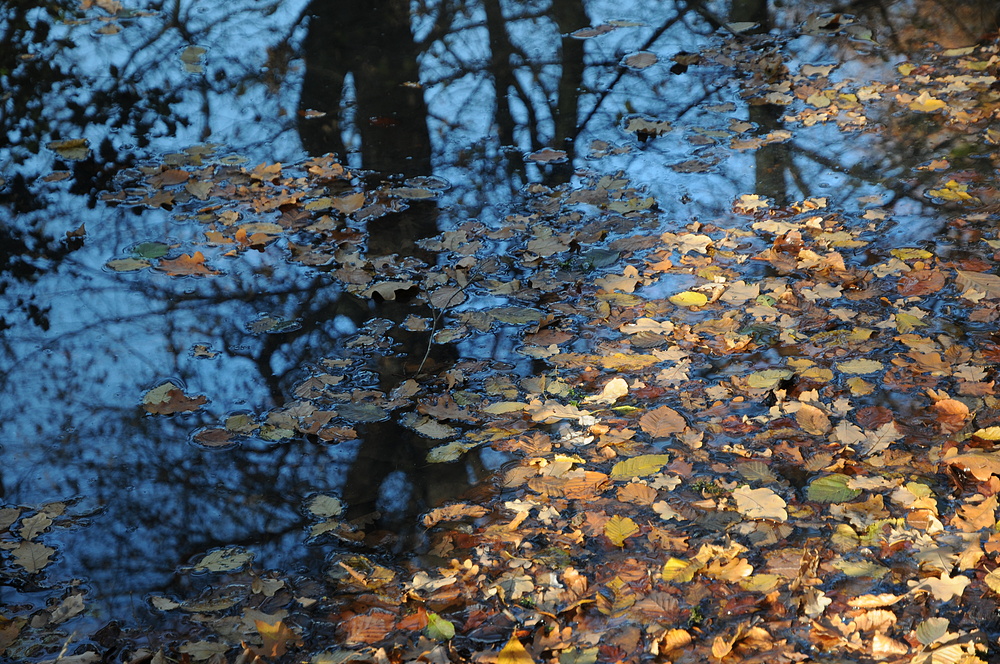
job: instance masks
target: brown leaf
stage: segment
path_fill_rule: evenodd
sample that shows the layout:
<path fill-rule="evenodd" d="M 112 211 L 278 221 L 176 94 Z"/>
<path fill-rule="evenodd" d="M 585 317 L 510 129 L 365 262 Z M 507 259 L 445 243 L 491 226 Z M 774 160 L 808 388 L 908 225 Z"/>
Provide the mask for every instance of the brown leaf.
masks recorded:
<path fill-rule="evenodd" d="M 971 290 L 985 293 L 988 298 L 1000 298 L 1000 277 L 992 274 L 975 272 L 960 270 L 956 270 L 956 284 L 961 288 L 965 290 Z"/>
<path fill-rule="evenodd" d="M 820 409 L 810 404 L 802 404 L 796 414 L 796 420 L 802 429 L 808 433 L 815 435 L 822 435 L 829 431 L 831 424 L 827 415 Z"/>
<path fill-rule="evenodd" d="M 471 505 L 467 503 L 458 503 L 434 509 L 429 512 L 424 516 L 423 521 L 424 526 L 429 528 L 443 521 L 455 521 L 467 517 L 477 518 L 483 516 L 487 513 L 487 509 L 480 505 Z"/>
<path fill-rule="evenodd" d="M 345 634 L 345 642 L 351 644 L 375 643 L 387 637 L 394 625 L 396 616 L 388 611 L 376 609 L 372 609 L 368 613 L 354 616 L 341 624 Z"/>
<path fill-rule="evenodd" d="M 936 270 L 913 270 L 900 277 L 897 283 L 897 288 L 900 294 L 905 297 L 921 296 L 936 292 L 944 287 L 946 280 L 944 274 Z"/>
<path fill-rule="evenodd" d="M 640 425 L 642 430 L 654 438 L 663 438 L 675 433 L 683 431 L 686 427 L 686 422 L 683 417 L 678 412 L 667 406 L 662 406 L 654 410 L 646 413 L 640 418 Z"/>
<path fill-rule="evenodd" d="M 643 505 L 650 505 L 657 499 L 658 493 L 656 490 L 644 484 L 636 483 L 631 483 L 619 489 L 617 496 L 619 501 Z"/>
<path fill-rule="evenodd" d="M 954 456 L 943 460 L 947 463 L 973 475 L 978 480 L 984 482 L 990 479 L 990 475 L 1000 475 L 1000 454 L 994 453 L 969 453 Z"/>

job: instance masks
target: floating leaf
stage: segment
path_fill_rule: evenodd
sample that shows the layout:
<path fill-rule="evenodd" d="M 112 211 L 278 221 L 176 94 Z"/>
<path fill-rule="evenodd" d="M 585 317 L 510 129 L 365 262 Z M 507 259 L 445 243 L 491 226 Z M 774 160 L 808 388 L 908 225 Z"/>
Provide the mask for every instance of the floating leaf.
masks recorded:
<path fill-rule="evenodd" d="M 670 302 L 678 306 L 689 307 L 697 307 L 704 306 L 708 301 L 708 297 L 703 293 L 692 291 L 685 291 L 674 295 L 669 298 Z"/>
<path fill-rule="evenodd" d="M 253 647 L 252 651 L 259 657 L 270 659 L 280 658 L 286 653 L 288 643 L 298 641 L 298 635 L 280 619 L 273 623 L 262 620 L 253 620 L 256 628 L 264 643 L 259 647 Z"/>
<path fill-rule="evenodd" d="M 610 541 L 617 546 L 622 547 L 626 539 L 638 533 L 640 528 L 631 518 L 614 515 L 605 523 L 604 532 Z"/>
<path fill-rule="evenodd" d="M 209 267 L 206 263 L 205 257 L 199 250 L 192 255 L 184 254 L 175 259 L 165 259 L 161 260 L 157 268 L 172 276 L 208 276 L 221 274 L 220 272 Z"/>
<path fill-rule="evenodd" d="M 956 270 L 956 284 L 960 286 L 963 290 L 973 290 L 985 293 L 988 298 L 995 299 L 1000 298 L 1000 277 L 992 274 L 960 270 Z"/>
<path fill-rule="evenodd" d="M 630 458 L 616 463 L 611 470 L 610 479 L 615 480 L 646 476 L 654 474 L 660 471 L 665 464 L 669 462 L 669 456 L 664 454 L 653 454 L 649 455 L 642 455 Z"/>
<path fill-rule="evenodd" d="M 808 500 L 819 502 L 836 503 L 852 500 L 862 493 L 860 489 L 853 489 L 848 486 L 850 479 L 847 475 L 837 473 L 817 478 L 810 483 L 807 490 L 807 496 Z"/>
<path fill-rule="evenodd" d="M 992 426 L 994 427 L 981 428 L 974 432 L 973 435 L 984 440 L 995 441 L 1000 440 L 1000 426 Z M 968 412 L 967 407 L 966 410 L 963 414 L 967 416 Z"/>
<path fill-rule="evenodd" d="M 475 442 L 461 441 L 455 441 L 435 447 L 428 452 L 426 459 L 428 463 L 445 463 L 455 461 L 470 450 L 476 447 L 479 443 Z"/>
<path fill-rule="evenodd" d="M 524 324 L 536 322 L 542 319 L 543 315 L 541 311 L 525 307 L 500 307 L 487 311 L 487 314 L 493 318 L 503 323 L 514 324 Z"/>
<path fill-rule="evenodd" d="M 30 573 L 38 572 L 51 562 L 51 556 L 55 554 L 56 550 L 52 548 L 36 542 L 22 541 L 18 545 L 13 551 L 14 563 L 20 566 Z"/>
<path fill-rule="evenodd" d="M 837 364 L 837 369 L 843 373 L 848 374 L 865 374 L 874 373 L 883 369 L 884 365 L 879 361 L 863 358 L 859 358 L 851 360 L 845 361 Z"/>
<path fill-rule="evenodd" d="M 682 432 L 687 426 L 685 419 L 676 411 L 666 406 L 662 406 L 644 414 L 639 421 L 642 430 L 654 438 L 664 438 L 676 433 Z"/>
<path fill-rule="evenodd" d="M 240 569 L 253 560 L 254 554 L 245 550 L 241 547 L 228 547 L 215 550 L 205 556 L 198 562 L 191 566 L 192 571 L 224 572 Z"/>
<path fill-rule="evenodd" d="M 996 475 L 1000 476 L 1000 453 L 969 453 L 949 457 L 943 461 L 973 475 L 978 480 L 984 482 L 989 480 L 991 475 Z"/>
<path fill-rule="evenodd" d="M 168 381 L 148 391 L 144 396 L 142 402 L 143 408 L 148 412 L 155 415 L 171 414 L 196 410 L 209 401 L 206 395 L 201 395 L 194 397 L 186 396 L 180 387 L 172 382 Z"/>
<path fill-rule="evenodd" d="M 787 521 L 788 515 L 785 508 L 787 504 L 781 497 L 772 490 L 768 488 L 751 489 L 748 485 L 744 485 L 734 490 L 732 494 L 737 503 L 737 511 L 749 518 L 756 519 L 770 519 L 780 521 Z"/>
<path fill-rule="evenodd" d="M 747 480 L 752 481 L 775 482 L 778 478 L 765 463 L 758 461 L 751 461 L 738 466 L 737 471 Z"/>
<path fill-rule="evenodd" d="M 46 147 L 56 152 L 64 158 L 71 160 L 78 161 L 86 159 L 90 151 L 89 146 L 89 141 L 86 139 L 67 139 L 69 140 L 53 141 L 48 143 Z"/>
<path fill-rule="evenodd" d="M 828 416 L 820 409 L 810 404 L 801 404 L 799 410 L 796 411 L 796 420 L 802 429 L 808 433 L 815 435 L 824 435 L 830 430 L 831 424 Z"/>
<path fill-rule="evenodd" d="M 106 267 L 117 272 L 124 272 L 135 271 L 151 267 L 151 264 L 148 260 L 135 258 L 126 258 L 113 260 L 106 262 Z"/>
<path fill-rule="evenodd" d="M 781 381 L 792 376 L 794 371 L 783 369 L 771 369 L 753 373 L 747 377 L 747 382 L 750 387 L 757 389 L 772 389 L 778 385 Z"/>

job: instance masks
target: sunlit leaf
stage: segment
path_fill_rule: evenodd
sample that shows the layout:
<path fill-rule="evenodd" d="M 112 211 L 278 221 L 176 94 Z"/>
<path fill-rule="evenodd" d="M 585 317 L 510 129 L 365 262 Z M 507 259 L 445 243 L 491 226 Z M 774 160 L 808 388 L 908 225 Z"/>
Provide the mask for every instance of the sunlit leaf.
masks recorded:
<path fill-rule="evenodd" d="M 787 503 L 771 489 L 767 488 L 750 489 L 746 484 L 734 490 L 732 494 L 737 503 L 737 511 L 749 518 L 756 519 L 771 519 L 779 521 L 786 521 L 788 517 L 786 509 Z"/>
<path fill-rule="evenodd" d="M 857 358 L 857 359 L 841 362 L 836 365 L 838 370 L 846 374 L 865 374 L 874 373 L 883 369 L 884 365 L 879 361 L 863 358 Z"/>
<path fill-rule="evenodd" d="M 667 406 L 662 406 L 643 414 L 639 421 L 641 429 L 654 438 L 665 438 L 673 434 L 682 432 L 687 426 L 685 419 L 678 412 Z"/>
<path fill-rule="evenodd" d="M 472 441 L 454 441 L 433 448 L 427 454 L 426 459 L 428 463 L 446 463 L 454 461 L 458 459 L 470 450 L 479 445 L 479 443 Z"/>
<path fill-rule="evenodd" d="M 534 660 L 521 643 L 516 636 L 512 636 L 505 646 L 501 649 L 497 656 L 497 664 L 535 664 Z"/>
<path fill-rule="evenodd" d="M 1000 453 L 968 453 L 945 458 L 943 462 L 947 463 L 973 475 L 977 480 L 985 482 L 989 480 L 991 475 L 996 475 L 1000 476 Z"/>
<path fill-rule="evenodd" d="M 925 90 L 915 99 L 908 104 L 911 110 L 930 113 L 945 107 L 947 103 L 933 97 Z"/>
<path fill-rule="evenodd" d="M 917 638 L 920 643 L 927 646 L 933 643 L 942 637 L 947 633 L 950 622 L 947 618 L 941 617 L 932 617 L 923 621 L 917 625 L 915 632 Z"/>
<path fill-rule="evenodd" d="M 669 298 L 670 302 L 678 306 L 687 307 L 698 307 L 703 306 L 708 303 L 708 298 L 704 293 L 693 291 L 685 291 L 674 295 Z"/>
<path fill-rule="evenodd" d="M 849 488 L 848 483 L 851 479 L 846 475 L 836 473 L 816 478 L 807 487 L 807 498 L 812 501 L 828 503 L 838 503 L 854 499 L 861 494 L 861 490 Z"/>
<path fill-rule="evenodd" d="M 613 480 L 626 479 L 651 475 L 659 472 L 665 464 L 669 462 L 670 456 L 663 454 L 652 454 L 648 455 L 641 455 L 620 461 L 614 465 L 609 476 Z"/>
<path fill-rule="evenodd" d="M 606 522 L 604 529 L 604 533 L 613 544 L 620 547 L 624 546 L 625 540 L 639 532 L 639 527 L 631 518 L 614 515 Z"/>

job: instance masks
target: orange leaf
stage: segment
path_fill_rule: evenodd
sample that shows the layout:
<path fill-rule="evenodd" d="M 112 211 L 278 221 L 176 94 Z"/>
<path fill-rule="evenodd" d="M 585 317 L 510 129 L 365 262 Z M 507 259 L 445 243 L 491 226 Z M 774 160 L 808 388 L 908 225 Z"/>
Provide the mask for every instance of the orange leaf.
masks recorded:
<path fill-rule="evenodd" d="M 163 271 L 172 276 L 203 275 L 216 275 L 221 273 L 206 266 L 205 258 L 202 252 L 198 251 L 193 255 L 183 254 L 179 257 L 175 259 L 165 259 L 160 261 L 158 268 Z"/>
<path fill-rule="evenodd" d="M 346 634 L 345 641 L 350 644 L 369 643 L 374 643 L 385 638 L 393 628 L 395 617 L 392 613 L 383 610 L 373 609 L 367 613 L 354 616 L 341 624 Z"/>
<path fill-rule="evenodd" d="M 637 483 L 631 483 L 619 489 L 617 496 L 619 501 L 632 503 L 640 505 L 650 505 L 656 500 L 658 493 L 656 490 L 646 485 Z"/>
<path fill-rule="evenodd" d="M 950 434 L 958 432 L 964 427 L 970 412 L 967 406 L 961 402 L 950 398 L 940 400 L 935 402 L 932 407 L 936 415 L 939 426 L 943 434 Z"/>

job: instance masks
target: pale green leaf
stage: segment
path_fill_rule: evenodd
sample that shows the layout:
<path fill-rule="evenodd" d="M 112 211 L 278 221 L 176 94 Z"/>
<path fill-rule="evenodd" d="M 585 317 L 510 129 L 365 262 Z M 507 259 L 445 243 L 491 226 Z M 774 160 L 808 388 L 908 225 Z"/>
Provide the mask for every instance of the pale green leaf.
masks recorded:
<path fill-rule="evenodd" d="M 807 490 L 807 498 L 812 501 L 830 503 L 838 503 L 854 499 L 861 494 L 860 490 L 849 488 L 848 483 L 850 479 L 847 475 L 837 473 L 817 478 L 810 483 Z"/>
<path fill-rule="evenodd" d="M 626 479 L 651 475 L 660 471 L 665 464 L 669 462 L 669 456 L 664 454 L 652 454 L 650 455 L 642 455 L 630 458 L 619 462 L 614 465 L 611 471 L 610 478 L 613 480 Z"/>

